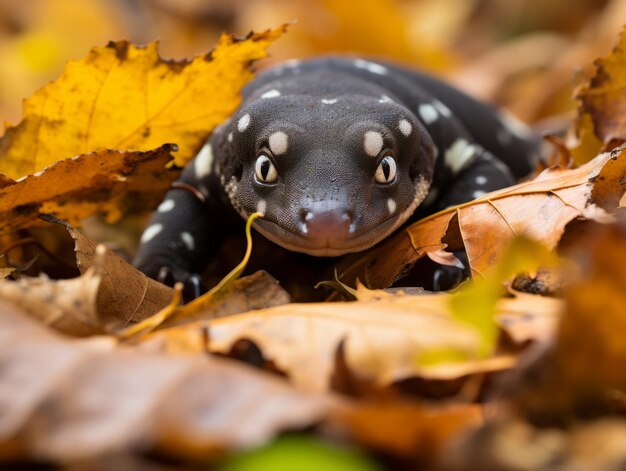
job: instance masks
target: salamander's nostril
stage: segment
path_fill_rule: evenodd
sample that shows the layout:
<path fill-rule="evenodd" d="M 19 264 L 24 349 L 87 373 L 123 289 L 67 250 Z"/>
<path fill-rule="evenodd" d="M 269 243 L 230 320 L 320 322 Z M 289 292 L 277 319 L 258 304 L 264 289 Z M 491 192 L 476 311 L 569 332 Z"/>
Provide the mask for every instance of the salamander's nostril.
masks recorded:
<path fill-rule="evenodd" d="M 325 208 L 321 211 L 317 211 L 314 209 L 300 210 L 301 226 L 301 232 L 309 238 L 327 242 L 340 241 L 351 234 L 355 231 L 355 225 L 352 211 L 347 209 L 339 208 L 327 209 Z"/>

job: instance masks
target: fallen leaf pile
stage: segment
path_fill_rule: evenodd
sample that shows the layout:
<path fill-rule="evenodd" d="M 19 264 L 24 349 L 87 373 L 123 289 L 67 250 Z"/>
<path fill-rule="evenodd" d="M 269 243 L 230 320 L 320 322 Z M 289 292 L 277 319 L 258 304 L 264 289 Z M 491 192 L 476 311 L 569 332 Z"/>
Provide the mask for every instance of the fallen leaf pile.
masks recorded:
<path fill-rule="evenodd" d="M 2 238 L 0 281 L 0 460 L 10 464 L 96 466 L 107 461 L 139 469 L 165 469 L 173 462 L 186 466 L 222 465 L 234 469 L 283 469 L 290 456 L 308 456 L 317 469 L 342 462 L 346 469 L 418 468 L 457 471 L 480 469 L 513 470 L 618 469 L 626 453 L 617 447 L 591 455 L 594 443 L 625 439 L 625 365 L 626 221 L 623 211 L 626 188 L 626 130 L 622 102 L 625 32 L 613 54 L 596 62 L 596 74 L 579 92 L 578 142 L 568 147 L 557 138 L 559 161 L 581 165 L 548 167 L 529 180 L 417 221 L 370 251 L 342 260 L 335 281 L 323 283 L 356 300 L 348 302 L 291 303 L 289 295 L 266 271 L 240 277 L 254 251 L 247 223 L 247 250 L 241 263 L 207 294 L 181 307 L 181 286 L 169 288 L 135 270 L 115 246 L 86 237 L 78 226 L 89 216 L 100 212 L 112 223 L 129 214 L 150 211 L 213 129 L 238 106 L 241 88 L 252 76 L 251 65 L 286 28 L 282 27 L 239 40 L 224 35 L 214 51 L 187 62 L 165 61 L 158 56 L 156 43 L 142 49 L 122 41 L 94 50 L 83 60 L 70 63 L 61 78 L 40 90 L 25 103 L 23 120 L 0 137 L 0 231 Z M 458 265 L 457 252 L 465 252 L 473 279 L 450 292 L 426 292 L 411 281 L 442 266 Z M 38 232 L 57 235 L 58 259 L 67 243 L 73 248 L 72 277 L 55 277 L 38 267 L 40 257 L 54 258 Z"/>

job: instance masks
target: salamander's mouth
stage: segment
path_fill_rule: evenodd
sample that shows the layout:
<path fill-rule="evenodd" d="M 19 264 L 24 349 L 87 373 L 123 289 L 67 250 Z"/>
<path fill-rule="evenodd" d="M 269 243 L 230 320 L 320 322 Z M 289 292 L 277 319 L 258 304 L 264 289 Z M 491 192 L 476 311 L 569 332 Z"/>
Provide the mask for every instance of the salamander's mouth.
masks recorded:
<path fill-rule="evenodd" d="M 346 237 L 329 239 L 325 238 L 321 239 L 311 237 L 286 226 L 281 225 L 271 219 L 266 218 L 255 221 L 254 227 L 266 238 L 288 250 L 319 257 L 335 257 L 351 253 L 363 251 L 370 248 L 385 238 L 396 229 L 400 222 L 397 217 L 391 217 L 371 227 L 357 228 L 353 233 Z"/>

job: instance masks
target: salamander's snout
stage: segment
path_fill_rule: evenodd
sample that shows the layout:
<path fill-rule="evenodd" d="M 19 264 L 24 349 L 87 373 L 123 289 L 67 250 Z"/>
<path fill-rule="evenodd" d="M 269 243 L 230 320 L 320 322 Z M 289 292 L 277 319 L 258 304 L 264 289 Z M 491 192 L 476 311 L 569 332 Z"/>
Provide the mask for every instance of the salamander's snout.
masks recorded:
<path fill-rule="evenodd" d="M 333 208 L 329 209 L 302 209 L 300 214 L 301 216 L 301 224 L 300 229 L 303 236 L 307 239 L 312 241 L 319 246 L 334 246 L 336 242 L 342 242 L 349 237 L 354 232 L 353 213 L 351 210 L 344 208 Z"/>

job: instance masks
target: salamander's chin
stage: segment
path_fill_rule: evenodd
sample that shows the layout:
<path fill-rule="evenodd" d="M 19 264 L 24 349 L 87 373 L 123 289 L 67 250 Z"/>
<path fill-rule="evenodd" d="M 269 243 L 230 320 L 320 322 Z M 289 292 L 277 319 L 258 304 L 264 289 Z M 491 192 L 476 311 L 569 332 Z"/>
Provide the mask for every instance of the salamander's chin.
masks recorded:
<path fill-rule="evenodd" d="M 370 248 L 388 236 L 397 226 L 395 218 L 391 218 L 381 223 L 374 228 L 360 231 L 348 239 L 329 241 L 325 240 L 321 241 L 308 238 L 304 235 L 289 230 L 273 221 L 266 219 L 257 220 L 254 224 L 255 229 L 265 237 L 271 241 L 290 251 L 298 252 L 318 257 L 336 257 L 351 253 L 363 251 Z"/>

